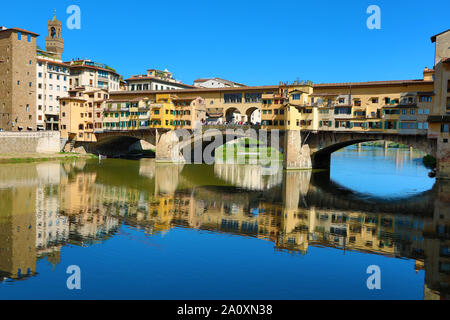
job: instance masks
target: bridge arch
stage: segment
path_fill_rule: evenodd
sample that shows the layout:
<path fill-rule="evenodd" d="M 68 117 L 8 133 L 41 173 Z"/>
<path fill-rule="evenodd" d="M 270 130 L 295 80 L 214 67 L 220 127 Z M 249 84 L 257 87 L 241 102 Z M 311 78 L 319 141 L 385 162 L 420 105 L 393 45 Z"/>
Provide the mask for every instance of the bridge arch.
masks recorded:
<path fill-rule="evenodd" d="M 246 122 L 250 123 L 250 124 L 254 125 L 258 123 L 261 123 L 261 110 L 257 107 L 251 107 L 246 110 Z"/>
<path fill-rule="evenodd" d="M 157 150 L 157 160 L 162 162 L 166 161 L 173 162 L 202 163 L 213 164 L 215 159 L 215 150 L 228 143 L 245 138 L 266 142 L 268 147 L 272 147 L 281 152 L 284 144 L 284 137 L 280 135 L 279 139 L 272 139 L 272 135 L 268 130 L 264 136 L 261 132 L 249 126 L 228 128 L 225 126 L 220 126 L 217 128 L 213 127 L 198 133 L 187 131 L 174 131 L 168 132 L 158 141 Z"/>
<path fill-rule="evenodd" d="M 228 123 L 233 123 L 237 122 L 242 121 L 243 116 L 241 110 L 235 107 L 228 107 L 230 108 L 226 109 L 224 114 L 225 116 L 225 122 Z"/>
<path fill-rule="evenodd" d="M 155 148 L 156 142 L 156 132 L 149 130 L 138 130 L 134 131 L 107 131 L 95 133 L 96 139 L 96 143 L 90 144 L 88 147 L 91 152 L 106 155 L 116 155 L 125 154 L 140 146 L 144 150 L 150 150 Z"/>
<path fill-rule="evenodd" d="M 437 146 L 436 141 L 429 140 L 427 136 L 415 135 L 376 134 L 366 133 L 343 133 L 317 132 L 309 140 L 307 136 L 305 143 L 310 145 L 311 151 L 311 155 L 313 167 L 315 169 L 327 169 L 330 167 L 331 159 L 331 154 L 337 151 L 352 145 L 368 142 L 381 141 L 389 141 L 410 146 L 423 152 L 426 154 L 436 157 L 437 151 Z"/>

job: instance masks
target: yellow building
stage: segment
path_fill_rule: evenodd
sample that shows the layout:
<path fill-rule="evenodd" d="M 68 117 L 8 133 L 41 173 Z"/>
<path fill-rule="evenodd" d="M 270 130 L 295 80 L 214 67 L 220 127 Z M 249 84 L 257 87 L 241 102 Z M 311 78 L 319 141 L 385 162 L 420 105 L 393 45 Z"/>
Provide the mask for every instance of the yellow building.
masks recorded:
<path fill-rule="evenodd" d="M 186 96 L 179 97 L 177 94 L 157 94 L 156 97 L 155 102 L 151 104 L 151 128 L 174 129 L 194 129 L 196 124 L 206 122 L 206 107 L 203 99 L 198 97 Z"/>
<path fill-rule="evenodd" d="M 77 88 L 79 89 L 69 91 L 69 97 L 60 98 L 60 124 L 61 138 L 80 142 L 96 142 L 95 132 L 102 131 L 103 122 L 104 102 L 108 97 L 108 91 L 101 89 L 92 90 L 88 91 L 83 88 Z"/>
<path fill-rule="evenodd" d="M 103 123 L 103 131 L 126 131 L 148 129 L 150 124 L 150 107 L 148 99 L 111 99 L 106 102 Z"/>

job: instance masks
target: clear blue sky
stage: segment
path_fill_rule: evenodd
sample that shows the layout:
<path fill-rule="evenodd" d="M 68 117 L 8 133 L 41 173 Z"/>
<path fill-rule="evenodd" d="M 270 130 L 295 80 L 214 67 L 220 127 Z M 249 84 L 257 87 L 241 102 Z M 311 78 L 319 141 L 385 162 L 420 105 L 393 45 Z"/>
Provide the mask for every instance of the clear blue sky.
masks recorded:
<path fill-rule="evenodd" d="M 20 27 L 41 34 L 38 43 L 43 48 L 47 29 L 46 25 L 56 8 L 59 19 L 63 21 L 65 44 L 64 60 L 75 58 L 87 58 L 110 65 L 126 77 L 135 74 L 145 73 L 148 68 L 168 69 L 184 82 L 190 84 L 197 78 L 216 76 L 251 85 L 277 84 L 281 81 L 293 81 L 298 78 L 311 80 L 317 83 L 380 80 L 412 79 L 421 78 L 424 66 L 433 67 L 434 47 L 430 40 L 430 36 L 450 28 L 450 0 L 433 0 L 307 1 L 297 0 L 265 1 L 236 0 L 222 1 L 177 1 L 107 1 L 101 0 L 57 1 L 22 1 L 4 1 L 0 13 L 0 24 L 9 27 Z M 380 5 L 382 16 L 382 30 L 369 30 L 366 26 L 366 8 L 372 4 Z M 66 8 L 72 4 L 80 5 L 82 16 L 81 30 L 67 30 L 66 25 Z"/>

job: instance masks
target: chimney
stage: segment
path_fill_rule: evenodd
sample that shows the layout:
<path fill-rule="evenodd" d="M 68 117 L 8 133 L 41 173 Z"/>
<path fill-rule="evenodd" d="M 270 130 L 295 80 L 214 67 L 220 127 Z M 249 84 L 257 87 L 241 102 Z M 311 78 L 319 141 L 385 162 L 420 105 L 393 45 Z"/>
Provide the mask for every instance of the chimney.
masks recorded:
<path fill-rule="evenodd" d="M 434 79 L 433 80 L 434 73 L 434 69 L 430 69 L 427 67 L 425 67 L 424 71 L 423 75 L 424 74 L 423 80 L 426 81 L 433 81 Z"/>

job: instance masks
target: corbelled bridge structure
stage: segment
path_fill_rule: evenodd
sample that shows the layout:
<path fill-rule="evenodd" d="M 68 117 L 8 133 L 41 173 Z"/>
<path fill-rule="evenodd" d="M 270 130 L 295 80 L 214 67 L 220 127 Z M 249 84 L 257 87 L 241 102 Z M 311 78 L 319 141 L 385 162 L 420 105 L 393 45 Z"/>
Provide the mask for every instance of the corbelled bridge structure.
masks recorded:
<path fill-rule="evenodd" d="M 86 146 L 87 151 L 105 154 L 114 154 L 119 150 L 126 151 L 130 145 L 140 140 L 145 141 L 156 147 L 156 161 L 178 163 L 182 162 L 193 163 L 212 163 L 207 160 L 214 159 L 214 150 L 231 141 L 242 138 L 250 138 L 258 140 L 269 147 L 277 149 L 284 155 L 284 169 L 289 170 L 330 169 L 331 154 L 343 148 L 356 144 L 375 141 L 388 141 L 400 143 L 417 149 L 436 158 L 439 156 L 438 147 L 436 139 L 430 139 L 425 135 L 415 135 L 369 132 L 338 131 L 280 130 L 262 130 L 258 127 L 250 126 L 206 126 L 197 131 L 179 130 L 153 129 L 130 131 L 113 131 L 96 133 L 97 142 Z"/>

